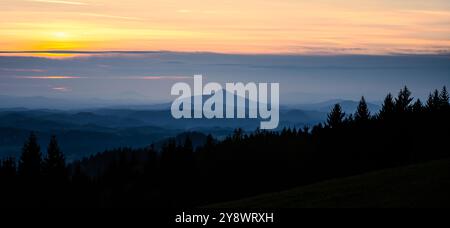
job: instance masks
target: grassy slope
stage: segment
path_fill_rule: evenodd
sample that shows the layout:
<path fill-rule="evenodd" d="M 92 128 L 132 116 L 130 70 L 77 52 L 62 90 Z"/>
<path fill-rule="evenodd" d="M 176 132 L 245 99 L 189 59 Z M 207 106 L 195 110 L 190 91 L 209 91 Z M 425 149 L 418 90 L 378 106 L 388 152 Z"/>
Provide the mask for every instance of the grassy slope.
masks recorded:
<path fill-rule="evenodd" d="M 450 207 L 450 160 L 443 160 L 417 165 L 380 171 L 358 176 L 328 181 L 312 185 L 277 193 L 267 194 L 247 199 L 221 204 L 211 206 L 211 208 L 324 208 L 333 208 L 388 207 Z"/>

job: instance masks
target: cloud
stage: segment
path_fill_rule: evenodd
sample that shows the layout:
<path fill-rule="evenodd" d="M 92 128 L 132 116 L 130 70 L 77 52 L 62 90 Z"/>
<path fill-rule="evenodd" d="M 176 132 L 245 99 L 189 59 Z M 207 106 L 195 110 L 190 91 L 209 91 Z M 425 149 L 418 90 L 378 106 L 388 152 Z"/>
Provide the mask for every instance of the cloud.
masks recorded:
<path fill-rule="evenodd" d="M 115 19 L 132 20 L 143 20 L 142 18 L 134 17 L 119 16 L 113 15 L 103 14 L 87 13 L 81 13 L 81 15 L 96 17 L 105 18 Z"/>
<path fill-rule="evenodd" d="M 16 76 L 13 78 L 20 79 L 28 79 L 49 80 L 54 80 L 75 79 L 93 79 L 114 80 L 178 80 L 193 79 L 193 77 L 185 76 L 178 76 L 175 75 L 171 76 L 133 76 L 105 77 L 101 77 L 99 76 L 95 77 L 91 77 L 69 76 Z"/>
<path fill-rule="evenodd" d="M 52 0 L 26 0 L 29 2 L 47 3 L 52 4 L 56 4 L 73 5 L 88 5 L 88 4 L 83 2 L 69 1 Z"/>
<path fill-rule="evenodd" d="M 14 68 L 0 68 L 0 71 L 15 72 L 24 72 L 41 73 L 45 72 L 48 70 L 40 69 L 30 69 Z"/>
<path fill-rule="evenodd" d="M 403 10 L 403 12 L 417 14 L 433 15 L 438 16 L 450 16 L 450 12 L 449 11 L 437 10 Z"/>
<path fill-rule="evenodd" d="M 194 11 L 187 9 L 181 9 L 176 11 L 178 12 L 176 13 L 182 13 L 184 14 L 188 13 L 192 13 Z"/>
<path fill-rule="evenodd" d="M 54 80 L 71 79 L 81 79 L 86 77 L 70 76 L 18 76 L 14 78 L 21 79 L 38 79 L 47 80 L 45 79 Z"/>
<path fill-rule="evenodd" d="M 117 79 L 134 80 L 178 80 L 189 79 L 193 79 L 193 77 L 183 76 L 131 76 L 129 77 L 120 77 Z"/>
<path fill-rule="evenodd" d="M 171 52 L 163 51 L 84 51 L 56 50 L 44 50 L 42 51 L 0 51 L 0 54 L 156 54 L 169 53 Z"/>
<path fill-rule="evenodd" d="M 34 50 L 22 51 L 0 51 L 0 57 L 19 57 L 23 56 L 28 57 L 32 57 L 50 59 L 70 59 L 79 57 L 102 56 L 142 56 L 158 54 L 169 53 L 173 53 L 175 52 L 161 51 L 93 51 L 61 50 L 46 50 L 38 51 Z"/>
<path fill-rule="evenodd" d="M 59 92 L 68 92 L 72 90 L 66 87 L 53 87 L 52 90 Z"/>

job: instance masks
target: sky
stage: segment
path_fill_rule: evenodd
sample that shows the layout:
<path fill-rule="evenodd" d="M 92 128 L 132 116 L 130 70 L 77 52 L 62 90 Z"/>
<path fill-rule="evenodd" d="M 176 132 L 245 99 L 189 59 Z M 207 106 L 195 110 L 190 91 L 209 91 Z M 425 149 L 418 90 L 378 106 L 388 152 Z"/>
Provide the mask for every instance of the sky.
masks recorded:
<path fill-rule="evenodd" d="M 127 102 L 131 100 L 152 103 L 171 101 L 170 89 L 173 84 L 180 81 L 190 82 L 194 74 L 202 74 L 207 82 L 280 82 L 282 102 L 287 104 L 316 102 L 339 98 L 357 100 L 363 95 L 370 101 L 380 101 L 389 92 L 396 93 L 403 86 L 408 85 L 418 97 L 424 99 L 431 90 L 450 85 L 450 0 L 318 0 L 314 1 L 288 0 L 134 0 L 121 1 L 100 0 L 0 0 L 0 96 L 24 97 L 29 96 L 41 96 L 54 98 L 91 100 L 98 99 Z"/>
<path fill-rule="evenodd" d="M 170 95 L 172 85 L 179 81 L 193 84 L 193 75 L 200 74 L 204 76 L 204 82 L 218 82 L 223 86 L 228 82 L 280 83 L 280 97 L 282 104 L 303 104 L 338 99 L 358 100 L 364 95 L 368 101 L 382 101 L 389 91 L 395 95 L 406 84 L 413 92 L 414 96 L 424 100 L 431 91 L 450 85 L 450 55 L 405 55 L 387 56 L 355 55 L 317 56 L 283 55 L 254 55 L 198 53 L 154 52 L 152 53 L 133 53 L 86 55 L 69 58 L 19 57 L 5 56 L 0 58 L 0 95 L 27 97 L 40 96 L 72 100 L 76 99 L 87 100 L 99 99 L 113 101 L 117 103 L 156 103 L 169 102 L 175 98 Z"/>
<path fill-rule="evenodd" d="M 60 50 L 95 51 L 139 51 L 160 50 L 194 52 L 201 51 L 227 53 L 250 53 L 265 54 L 269 53 L 308 54 L 340 54 L 447 53 L 450 49 L 450 1 L 446 0 L 322 0 L 311 1 L 295 0 L 161 0 L 133 0 L 121 1 L 99 0 L 0 0 L 0 51 L 37 51 Z"/>

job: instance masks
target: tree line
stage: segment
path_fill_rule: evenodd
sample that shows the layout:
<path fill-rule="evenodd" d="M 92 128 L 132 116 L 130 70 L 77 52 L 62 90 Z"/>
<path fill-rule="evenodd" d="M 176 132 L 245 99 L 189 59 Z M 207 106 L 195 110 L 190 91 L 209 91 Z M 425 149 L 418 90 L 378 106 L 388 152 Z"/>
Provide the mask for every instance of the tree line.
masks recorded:
<path fill-rule="evenodd" d="M 430 94 L 426 103 L 413 98 L 410 90 L 405 86 L 395 98 L 391 93 L 387 95 L 379 112 L 375 114 L 370 113 L 364 97 L 362 97 L 355 113 L 345 114 L 340 105 L 336 104 L 329 114 L 326 122 L 310 127 L 306 126 L 300 129 L 286 128 L 280 131 L 266 131 L 258 130 L 248 133 L 239 128 L 230 136 L 222 140 L 216 140 L 209 134 L 203 147 L 194 148 L 191 140 L 188 136 L 183 143 L 177 143 L 174 139 L 168 140 L 159 150 L 153 146 L 139 149 L 120 148 L 103 152 L 67 165 L 63 153 L 59 147 L 56 137 L 52 137 L 47 148 L 47 153 L 43 156 L 35 134 L 31 133 L 23 147 L 21 156 L 17 162 L 12 158 L 6 158 L 0 162 L 0 182 L 2 186 L 0 193 L 11 195 L 1 205 L 36 207 L 174 207 L 199 206 L 228 200 L 232 200 L 267 192 L 276 191 L 313 183 L 328 179 L 355 175 L 371 171 L 450 157 L 446 148 L 450 134 L 450 113 L 449 94 L 445 87 L 440 91 L 436 90 Z"/>

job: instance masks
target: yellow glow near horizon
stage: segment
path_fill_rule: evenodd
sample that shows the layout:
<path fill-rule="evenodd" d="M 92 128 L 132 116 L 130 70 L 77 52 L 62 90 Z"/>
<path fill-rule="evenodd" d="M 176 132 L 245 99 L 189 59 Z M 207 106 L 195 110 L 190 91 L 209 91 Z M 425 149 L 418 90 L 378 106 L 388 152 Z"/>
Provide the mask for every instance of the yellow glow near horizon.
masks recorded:
<path fill-rule="evenodd" d="M 55 38 L 62 40 L 66 39 L 68 38 L 68 34 L 65 32 L 56 32 L 53 34 Z"/>
<path fill-rule="evenodd" d="M 124 1 L 94 0 L 72 0 L 68 1 L 50 0 L 2 0 L 0 26 L 0 51 L 46 51 L 50 50 L 101 51 L 128 50 L 132 51 L 153 50 L 188 51 L 204 51 L 234 53 L 258 53 L 363 54 L 414 53 L 429 53 L 450 52 L 450 2 L 446 0 L 431 0 L 427 1 L 409 0 L 390 1 L 386 0 L 349 0 L 345 1 L 329 0 L 308 1 L 296 0 L 244 0 L 240 1 L 224 0 L 133 0 Z"/>

